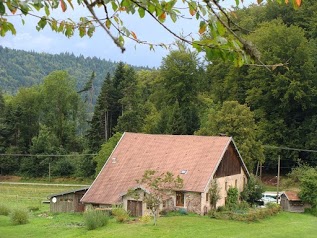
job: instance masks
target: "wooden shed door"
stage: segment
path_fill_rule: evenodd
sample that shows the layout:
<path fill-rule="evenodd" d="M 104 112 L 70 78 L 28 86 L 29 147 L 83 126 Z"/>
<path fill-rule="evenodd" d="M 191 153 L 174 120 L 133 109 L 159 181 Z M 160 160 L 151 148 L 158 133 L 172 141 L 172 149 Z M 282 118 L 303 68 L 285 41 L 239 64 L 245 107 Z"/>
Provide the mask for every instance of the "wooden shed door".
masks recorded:
<path fill-rule="evenodd" d="M 130 213 L 130 215 L 134 217 L 138 217 L 142 216 L 142 201 L 138 201 L 128 200 L 127 203 L 127 209 Z"/>

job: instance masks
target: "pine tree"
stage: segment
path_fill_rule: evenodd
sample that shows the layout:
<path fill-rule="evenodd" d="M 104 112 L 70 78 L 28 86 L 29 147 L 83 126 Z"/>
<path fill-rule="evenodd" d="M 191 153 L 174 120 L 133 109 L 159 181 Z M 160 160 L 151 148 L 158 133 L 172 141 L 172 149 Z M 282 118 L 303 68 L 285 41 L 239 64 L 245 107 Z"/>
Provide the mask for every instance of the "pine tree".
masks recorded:
<path fill-rule="evenodd" d="M 109 117 L 109 111 L 111 98 L 113 90 L 113 83 L 111 79 L 110 74 L 108 73 L 103 83 L 100 94 L 99 94 L 92 119 L 89 124 L 90 124 L 90 128 L 87 133 L 87 137 L 89 146 L 92 152 L 98 152 L 102 144 L 109 139 L 111 131 L 110 129 L 111 121 Z"/>

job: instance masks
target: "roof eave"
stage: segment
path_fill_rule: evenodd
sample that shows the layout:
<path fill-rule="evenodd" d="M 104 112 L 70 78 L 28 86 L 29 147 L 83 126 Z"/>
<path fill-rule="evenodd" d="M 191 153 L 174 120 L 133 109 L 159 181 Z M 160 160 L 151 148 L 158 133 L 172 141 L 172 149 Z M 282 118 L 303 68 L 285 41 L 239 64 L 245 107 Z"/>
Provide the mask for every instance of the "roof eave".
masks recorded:
<path fill-rule="evenodd" d="M 124 132 L 120 139 L 113 150 L 110 155 L 107 159 L 105 163 L 95 179 L 87 191 L 81 199 L 80 202 L 87 203 L 91 203 L 93 202 L 85 201 L 84 202 L 86 194 L 88 193 L 93 186 L 94 184 L 97 180 L 100 175 L 105 167 L 108 163 L 109 162 L 109 158 L 111 158 L 114 152 L 122 140 L 126 133 Z"/>

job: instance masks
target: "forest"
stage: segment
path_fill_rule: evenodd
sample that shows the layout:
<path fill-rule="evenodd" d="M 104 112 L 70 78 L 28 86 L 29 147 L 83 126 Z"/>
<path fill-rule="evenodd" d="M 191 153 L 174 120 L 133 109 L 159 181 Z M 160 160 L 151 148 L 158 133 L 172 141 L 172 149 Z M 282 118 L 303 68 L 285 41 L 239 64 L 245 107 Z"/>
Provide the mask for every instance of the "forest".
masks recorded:
<path fill-rule="evenodd" d="M 45 53 L 29 52 L 5 48 L 0 45 L 0 86 L 4 93 L 15 94 L 20 87 L 29 87 L 43 82 L 43 78 L 53 71 L 60 70 L 66 70 L 72 77 L 76 79 L 76 85 L 77 90 L 83 89 L 92 72 L 95 72 L 94 85 L 96 91 L 94 94 L 95 100 L 99 93 L 101 85 L 107 72 L 113 73 L 117 64 L 109 60 L 105 60 L 94 57 L 75 56 L 73 53 L 63 53 L 54 55 Z M 141 67 L 133 67 L 136 69 L 145 69 Z"/>
<path fill-rule="evenodd" d="M 246 64 L 241 67 L 235 67 L 232 63 L 217 59 L 205 59 L 179 42 L 179 49 L 172 50 L 162 60 L 161 66 L 157 69 L 140 69 L 121 63 L 108 65 L 103 61 L 92 61 L 83 57 L 76 57 L 66 54 L 58 56 L 47 55 L 43 64 L 33 65 L 31 60 L 23 58 L 24 54 L 32 59 L 44 56 L 36 54 L 31 55 L 18 51 L 0 48 L 1 56 L 4 51 L 19 68 L 15 69 L 1 61 L 1 85 L 3 89 L 0 95 L 0 174 L 16 174 L 32 177 L 47 176 L 47 166 L 51 163 L 53 176 L 62 176 L 93 177 L 100 169 L 123 132 L 127 131 L 132 132 L 166 134 L 226 135 L 232 136 L 249 170 L 254 171 L 258 163 L 264 163 L 264 171 L 275 171 L 277 166 L 277 157 L 281 156 L 282 173 L 286 173 L 299 164 L 317 165 L 315 150 L 317 143 L 317 33 L 316 22 L 317 2 L 310 0 L 306 0 L 297 11 L 292 6 L 269 3 L 236 10 L 236 25 L 243 29 L 241 34 L 252 43 L 260 55 L 262 64 Z M 102 78 L 99 84 L 94 84 L 96 75 Z M 96 101 L 92 103 L 93 98 L 97 91 Z M 52 61 L 60 56 L 61 60 Z M 55 68 L 48 65 L 60 65 Z"/>

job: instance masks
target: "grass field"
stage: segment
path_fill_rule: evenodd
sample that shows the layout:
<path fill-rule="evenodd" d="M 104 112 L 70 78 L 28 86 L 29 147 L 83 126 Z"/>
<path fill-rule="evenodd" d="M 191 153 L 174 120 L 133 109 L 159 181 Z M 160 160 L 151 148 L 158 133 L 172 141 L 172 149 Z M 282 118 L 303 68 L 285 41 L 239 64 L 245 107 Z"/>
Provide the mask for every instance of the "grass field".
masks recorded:
<path fill-rule="evenodd" d="M 257 222 L 251 223 L 217 220 L 206 217 L 192 216 L 161 217 L 156 227 L 151 224 L 145 224 L 138 222 L 133 222 L 126 224 L 118 224 L 112 218 L 107 226 L 93 231 L 88 231 L 83 224 L 83 219 L 81 214 L 50 214 L 48 204 L 41 204 L 41 201 L 46 199 L 47 195 L 65 190 L 65 188 L 56 186 L 52 187 L 44 186 L 26 186 L 0 185 L 0 204 L 7 204 L 11 206 L 26 207 L 31 206 L 40 205 L 40 210 L 30 214 L 30 221 L 28 224 L 16 226 L 12 225 L 8 216 L 0 216 L 0 238 L 6 238 L 43 237 L 47 238 L 54 237 L 113 237 L 117 238 L 124 237 L 193 237 L 230 238 L 293 238 L 291 237 L 315 238 L 317 233 L 317 217 L 305 214 L 295 214 L 282 212 L 276 216 Z M 66 188 L 67 190 L 72 188 Z"/>

